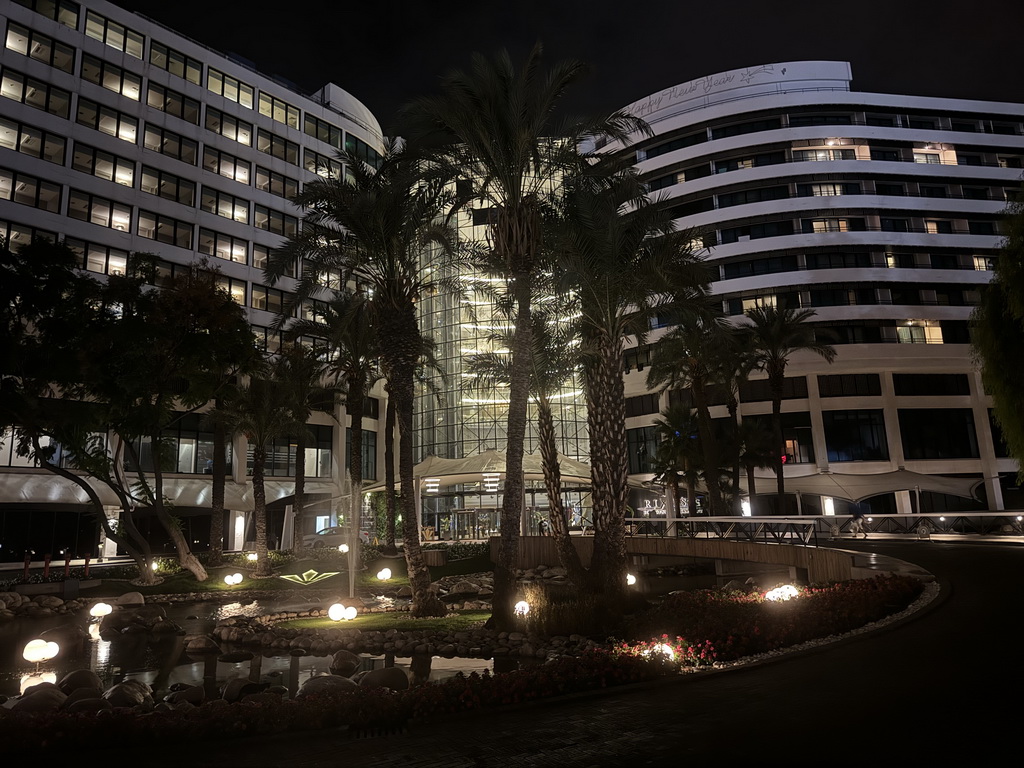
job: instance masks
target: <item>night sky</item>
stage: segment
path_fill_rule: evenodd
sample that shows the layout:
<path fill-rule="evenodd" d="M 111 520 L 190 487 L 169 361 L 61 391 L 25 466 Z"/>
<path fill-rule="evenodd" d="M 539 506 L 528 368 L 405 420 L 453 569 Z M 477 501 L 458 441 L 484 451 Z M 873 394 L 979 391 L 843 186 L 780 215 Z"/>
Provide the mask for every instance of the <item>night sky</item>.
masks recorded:
<path fill-rule="evenodd" d="M 608 2 L 604 0 L 522 0 L 500 3 L 460 0 L 382 3 L 363 0 L 289 0 L 276 12 L 259 11 L 271 3 L 240 3 L 211 0 L 117 0 L 120 6 L 142 13 L 217 50 L 242 55 L 264 73 L 281 76 L 309 92 L 332 80 L 370 107 L 388 133 L 398 107 L 417 96 L 435 92 L 439 77 L 452 68 L 467 68 L 473 51 L 488 55 L 504 47 L 519 61 L 536 40 L 543 43 L 547 59 L 575 58 L 588 64 L 591 72 L 566 101 L 576 113 L 607 113 L 662 89 L 704 75 L 750 65 L 806 59 L 850 60 L 857 90 L 1024 102 L 1024 85 L 1020 56 L 1024 11 L 1023 0 L 858 0 L 848 3 L 797 0 L 712 2 Z"/>

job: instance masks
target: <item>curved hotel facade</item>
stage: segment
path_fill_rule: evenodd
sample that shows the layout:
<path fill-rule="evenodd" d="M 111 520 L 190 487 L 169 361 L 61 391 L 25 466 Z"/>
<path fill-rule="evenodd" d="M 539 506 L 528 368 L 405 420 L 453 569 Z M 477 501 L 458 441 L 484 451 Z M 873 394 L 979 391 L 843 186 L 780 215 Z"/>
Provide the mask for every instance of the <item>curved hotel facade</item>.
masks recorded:
<path fill-rule="evenodd" d="M 826 330 L 839 355 L 831 366 L 809 353 L 794 356 L 787 371 L 783 417 L 787 447 L 786 477 L 828 473 L 877 474 L 899 470 L 976 479 L 988 509 L 1022 506 L 1014 480 L 1016 470 L 990 417 L 991 404 L 970 355 L 968 320 L 1000 248 L 1000 213 L 1020 187 L 1024 150 L 1024 106 L 1017 104 L 856 92 L 848 62 L 787 62 L 735 70 L 690 81 L 635 102 L 628 109 L 647 120 L 655 134 L 624 148 L 612 144 L 604 149 L 632 157 L 653 194 L 667 198 L 680 226 L 697 230 L 716 273 L 712 291 L 727 316 L 738 317 L 751 307 L 769 305 L 813 309 L 815 326 Z M 631 473 L 644 480 L 653 454 L 653 420 L 668 398 L 646 392 L 644 366 L 649 359 L 649 346 L 626 352 Z M 764 381 L 752 380 L 741 391 L 741 417 L 769 414 L 772 407 Z M 912 493 L 907 489 L 872 500 L 878 510 L 912 512 Z M 971 503 L 923 492 L 920 511 L 940 511 Z M 818 511 L 818 497 L 805 498 L 804 511 Z M 775 483 L 765 477 L 760 492 L 773 492 Z"/>

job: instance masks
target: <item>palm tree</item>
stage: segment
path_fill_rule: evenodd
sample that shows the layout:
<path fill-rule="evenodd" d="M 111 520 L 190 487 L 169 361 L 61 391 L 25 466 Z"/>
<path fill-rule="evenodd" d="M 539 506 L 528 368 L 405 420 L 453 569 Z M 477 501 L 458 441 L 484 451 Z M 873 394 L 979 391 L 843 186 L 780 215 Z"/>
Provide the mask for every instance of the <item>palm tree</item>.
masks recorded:
<path fill-rule="evenodd" d="M 760 419 L 752 417 L 746 417 L 739 425 L 737 432 L 737 451 L 740 462 L 747 472 L 748 498 L 753 513 L 756 493 L 754 470 L 773 467 L 774 445 L 774 434 L 764 426 Z"/>
<path fill-rule="evenodd" d="M 420 180 L 409 156 L 392 144 L 387 147 L 376 170 L 355 157 L 347 154 L 348 172 L 342 179 L 324 179 L 308 183 L 295 202 L 307 209 L 302 233 L 273 254 L 268 269 L 270 277 L 283 275 L 298 257 L 306 261 L 296 292 L 299 297 L 312 295 L 323 289 L 317 278 L 329 270 L 338 270 L 341 284 L 353 283 L 373 298 L 368 304 L 381 347 L 381 360 L 390 395 L 394 399 L 399 430 L 399 459 L 404 549 L 413 595 L 413 615 L 444 615 L 448 609 L 430 589 L 430 575 L 422 555 L 414 489 L 412 428 L 415 375 L 424 349 L 416 312 L 416 301 L 424 292 L 432 289 L 429 273 L 420 266 L 428 253 L 437 262 L 453 250 L 454 234 L 441 222 L 450 202 L 439 183 Z"/>
<path fill-rule="evenodd" d="M 790 356 L 795 353 L 805 351 L 817 354 L 830 363 L 835 359 L 836 351 L 831 345 L 818 340 L 813 327 L 808 321 L 816 314 L 813 310 L 764 306 L 748 310 L 747 316 L 751 323 L 751 340 L 756 366 L 767 374 L 772 400 L 772 422 L 776 448 L 773 464 L 777 479 L 777 512 L 783 515 L 785 496 L 783 462 L 785 447 L 781 419 L 781 407 L 786 369 Z"/>
<path fill-rule="evenodd" d="M 702 461 L 702 452 L 699 441 L 697 424 L 692 410 L 676 403 L 663 410 L 654 424 L 659 440 L 655 461 L 656 480 L 664 482 L 670 490 L 673 514 L 679 516 L 679 481 L 681 476 L 686 485 L 688 511 L 690 515 L 696 515 L 696 487 Z"/>
<path fill-rule="evenodd" d="M 706 322 L 684 322 L 660 340 L 656 345 L 647 380 L 648 387 L 689 389 L 692 397 L 703 454 L 703 473 L 711 515 L 725 515 L 721 486 L 722 445 L 710 414 L 709 395 L 713 387 L 721 385 L 726 376 L 722 363 L 728 356 L 722 354 L 723 347 L 728 344 L 729 337 L 717 320 Z"/>
<path fill-rule="evenodd" d="M 624 514 L 628 495 L 624 388 L 622 364 L 625 337 L 630 336 L 643 345 L 653 317 L 670 305 L 682 314 L 688 312 L 706 291 L 707 273 L 702 263 L 690 252 L 690 234 L 675 231 L 671 220 L 662 207 L 648 203 L 633 171 L 617 171 L 611 165 L 598 175 L 571 180 L 557 206 L 556 238 L 557 272 L 562 291 L 575 297 L 587 400 L 593 486 L 592 497 L 595 535 L 592 573 L 611 602 L 625 595 L 626 567 Z"/>
<path fill-rule="evenodd" d="M 381 376 L 379 363 L 380 349 L 376 330 L 373 325 L 369 298 L 366 294 L 343 289 L 321 305 L 317 317 L 299 320 L 289 327 L 289 337 L 310 336 L 322 341 L 326 373 L 343 390 L 346 409 L 350 427 L 347 450 L 350 487 L 350 524 L 358 525 L 361 510 L 363 419 L 369 389 Z"/>
<path fill-rule="evenodd" d="M 442 79 L 440 95 L 417 100 L 404 110 L 404 133 L 432 148 L 429 166 L 438 177 L 455 184 L 464 203 L 475 200 L 492 211 L 489 227 L 490 252 L 486 263 L 479 266 L 505 279 L 514 305 L 514 328 L 506 432 L 506 476 L 501 517 L 501 543 L 495 571 L 494 625 L 505 630 L 513 625 L 514 588 L 524 490 L 522 466 L 528 407 L 531 312 L 531 281 L 537 277 L 541 260 L 541 211 L 543 198 L 564 178 L 580 172 L 588 158 L 578 150 L 583 139 L 608 136 L 625 140 L 631 132 L 650 132 L 643 120 L 621 111 L 601 120 L 569 122 L 559 121 L 555 112 L 565 92 L 585 72 L 582 64 L 572 61 L 561 62 L 545 73 L 542 63 L 542 47 L 536 44 L 519 70 L 504 51 L 491 60 L 475 53 L 469 71 L 452 71 Z"/>
<path fill-rule="evenodd" d="M 305 428 L 304 424 L 295 419 L 290 396 L 287 388 L 274 376 L 266 378 L 254 378 L 238 390 L 237 396 L 227 403 L 225 408 L 216 415 L 230 432 L 244 434 L 252 451 L 252 475 L 256 536 L 255 540 L 257 560 L 254 578 L 268 578 L 272 573 L 268 555 L 265 480 L 265 469 L 268 449 L 274 439 L 297 432 Z"/>
<path fill-rule="evenodd" d="M 571 541 L 561 490 L 557 440 L 551 398 L 577 371 L 579 362 L 569 329 L 554 316 L 546 312 L 532 313 L 530 372 L 530 393 L 536 404 L 539 447 L 542 459 L 542 468 L 549 507 L 549 520 L 560 563 L 567 571 L 571 580 L 581 589 L 588 588 L 589 578 Z M 468 370 L 482 379 L 484 383 L 508 383 L 511 374 L 509 356 L 495 353 L 486 353 L 470 357 Z M 500 336 L 496 340 L 507 346 L 507 336 Z"/>
<path fill-rule="evenodd" d="M 305 504 L 305 457 L 309 434 L 307 423 L 314 409 L 322 410 L 325 405 L 332 406 L 339 388 L 323 382 L 326 366 L 317 351 L 298 344 L 291 344 L 283 349 L 274 368 L 275 380 L 286 389 L 285 393 L 293 419 L 299 427 L 295 432 L 296 448 L 294 481 L 293 522 L 293 539 L 290 547 L 296 551 L 301 550 L 303 543 L 303 512 Z M 282 541 L 282 548 L 288 547 L 288 543 Z"/>

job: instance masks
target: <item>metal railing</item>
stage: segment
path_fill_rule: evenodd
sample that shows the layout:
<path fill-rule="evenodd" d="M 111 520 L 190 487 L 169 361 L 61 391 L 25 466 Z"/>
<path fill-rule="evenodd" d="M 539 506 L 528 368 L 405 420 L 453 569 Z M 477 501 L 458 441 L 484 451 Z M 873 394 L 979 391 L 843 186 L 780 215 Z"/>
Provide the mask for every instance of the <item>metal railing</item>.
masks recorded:
<path fill-rule="evenodd" d="M 702 538 L 767 543 L 783 543 L 817 547 L 820 542 L 854 536 L 850 528 L 853 516 L 821 516 L 776 517 L 770 516 L 746 517 L 734 516 L 716 517 L 688 516 L 676 519 L 637 517 L 626 518 L 627 537 Z M 942 513 L 871 515 L 864 518 L 862 533 L 927 539 L 936 536 L 979 536 L 1007 538 L 1024 536 L 1024 510 Z"/>

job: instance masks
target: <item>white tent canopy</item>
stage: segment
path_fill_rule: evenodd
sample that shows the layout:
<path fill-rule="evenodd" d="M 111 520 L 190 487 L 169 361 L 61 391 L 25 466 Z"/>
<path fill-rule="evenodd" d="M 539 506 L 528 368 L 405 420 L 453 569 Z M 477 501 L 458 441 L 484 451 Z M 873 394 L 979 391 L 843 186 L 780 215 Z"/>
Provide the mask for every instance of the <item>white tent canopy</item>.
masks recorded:
<path fill-rule="evenodd" d="M 955 478 L 924 474 L 901 469 L 894 471 L 871 474 L 861 474 L 826 472 L 810 475 L 785 478 L 785 488 L 788 493 L 796 493 L 827 496 L 858 502 L 873 496 L 898 491 L 924 491 L 974 499 L 974 488 L 983 481 L 979 478 Z M 775 491 L 775 476 L 771 475 L 767 477 L 755 477 L 757 495 L 772 495 Z"/>

